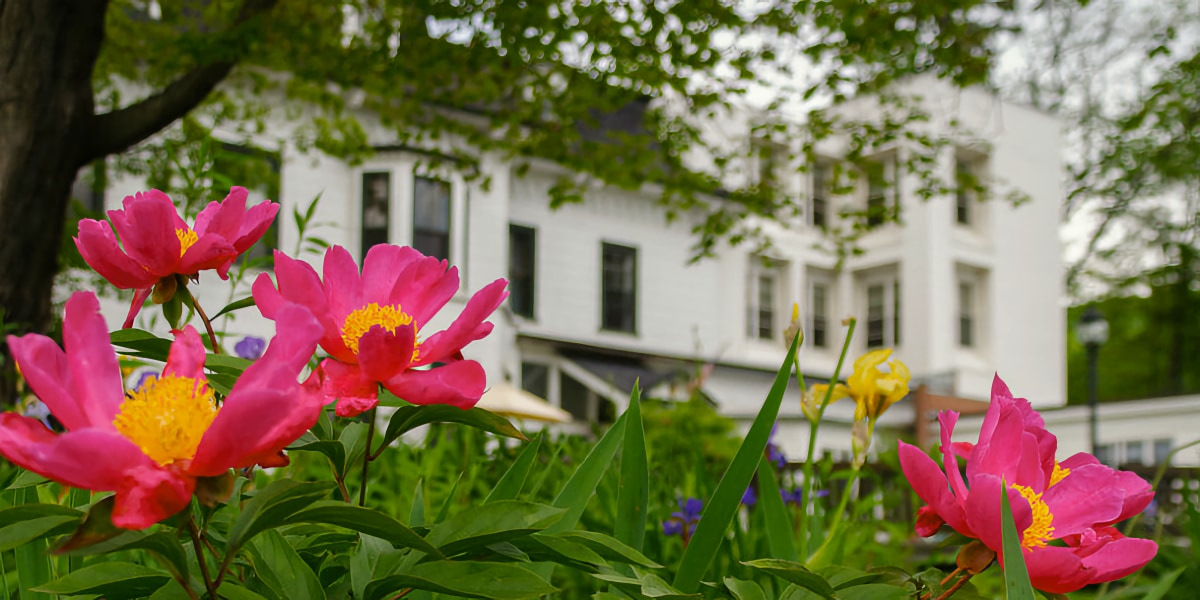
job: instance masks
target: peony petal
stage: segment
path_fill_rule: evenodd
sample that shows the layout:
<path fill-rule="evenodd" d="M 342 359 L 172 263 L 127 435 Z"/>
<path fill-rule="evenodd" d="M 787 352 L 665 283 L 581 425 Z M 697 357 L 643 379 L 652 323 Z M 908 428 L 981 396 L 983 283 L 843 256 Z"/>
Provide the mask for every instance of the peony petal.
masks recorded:
<path fill-rule="evenodd" d="M 421 344 L 421 351 L 415 365 L 423 365 L 441 361 L 461 351 L 464 346 L 489 334 L 493 324 L 483 321 L 492 314 L 509 293 L 504 289 L 507 283 L 505 279 L 497 279 L 475 294 L 468 302 L 462 313 L 446 330 L 436 333 Z"/>
<path fill-rule="evenodd" d="M 130 257 L 119 247 L 110 225 L 93 219 L 81 219 L 78 228 L 78 237 L 74 238 L 75 244 L 85 262 L 104 278 L 118 288 L 127 289 L 151 287 L 159 278 L 150 273 L 137 261 Z"/>
<path fill-rule="evenodd" d="M 232 245 L 237 236 L 245 216 L 248 191 L 245 187 L 234 186 L 222 202 L 210 202 L 196 217 L 194 229 L 198 234 L 203 235 L 207 234 L 219 237 Z"/>
<path fill-rule="evenodd" d="M 374 300 L 367 301 L 362 295 L 362 283 L 358 268 L 349 252 L 341 246 L 332 246 L 326 250 L 323 266 L 324 288 L 329 312 L 334 323 L 340 325 L 344 322 L 347 315 Z"/>
<path fill-rule="evenodd" d="M 116 432 L 93 429 L 84 429 L 58 435 L 51 433 L 40 421 L 11 413 L 0 414 L 0 452 L 13 463 L 68 486 L 96 491 L 114 491 L 123 486 L 127 471 L 137 468 L 162 469 L 134 444 Z"/>
<path fill-rule="evenodd" d="M 142 265 L 152 274 L 160 278 L 175 273 L 181 254 L 181 243 L 176 231 L 186 226 L 179 217 L 175 205 L 167 196 L 156 189 L 124 199 L 124 210 L 109 211 L 109 216 L 127 254 Z"/>
<path fill-rule="evenodd" d="M 1046 546 L 1025 553 L 1025 560 L 1032 585 L 1037 589 L 1053 594 L 1064 594 L 1075 591 L 1087 585 L 1095 573 L 1088 569 L 1072 548 L 1053 546 Z"/>
<path fill-rule="evenodd" d="M 297 382 L 297 378 L 316 348 L 322 329 L 307 308 L 289 303 L 280 310 L 276 322 L 277 333 L 261 358 L 250 365 L 238 379 L 214 421 L 205 434 L 189 469 L 190 473 L 199 476 L 216 476 L 230 468 L 241 468 L 251 466 L 264 460 L 274 462 L 274 457 L 312 426 L 320 416 L 325 400 L 319 389 L 304 389 Z"/>
<path fill-rule="evenodd" d="M 1080 533 L 1093 527 L 1099 523 L 1109 523 L 1115 521 L 1120 514 L 1125 494 L 1121 489 L 1112 485 L 1112 470 L 1102 465 L 1086 465 L 1072 470 L 1065 478 L 1045 491 L 1042 498 L 1053 516 L 1054 537 L 1059 538 Z"/>
<path fill-rule="evenodd" d="M 338 319 L 331 313 L 321 279 L 309 264 L 289 257 L 278 250 L 275 254 L 275 269 L 279 294 L 284 300 L 306 306 L 323 326 L 324 332 L 320 344 L 329 354 L 341 361 L 351 364 L 355 362 L 354 354 L 346 347 L 341 335 L 342 318 Z"/>
<path fill-rule="evenodd" d="M 967 496 L 968 492 L 957 458 L 958 447 L 950 441 L 959 416 L 957 412 L 944 410 L 939 412 L 938 418 L 940 427 L 941 449 L 943 456 L 943 467 L 948 478 L 952 490 L 960 503 L 964 501 Z"/>
<path fill-rule="evenodd" d="M 119 365 L 99 303 L 93 292 L 76 292 L 66 302 L 63 329 L 63 336 L 67 359 L 70 370 L 68 376 L 75 401 L 90 427 L 113 430 L 112 423 L 124 398 L 124 387 Z"/>
<path fill-rule="evenodd" d="M 997 411 L 993 429 L 988 436 L 981 432 L 980 437 L 967 463 L 966 469 L 967 481 L 973 481 L 975 475 L 984 473 L 1002 477 L 1014 484 L 1028 485 L 1032 482 L 1018 480 L 1018 472 L 1023 450 L 1024 430 L 1021 415 L 1013 405 L 1009 404 Z M 993 397 L 993 406 L 997 403 Z"/>
<path fill-rule="evenodd" d="M 362 272 L 363 298 L 364 302 L 399 303 L 404 299 L 400 297 L 393 298 L 393 290 L 398 277 L 414 262 L 424 257 L 420 252 L 411 247 L 386 244 L 377 244 L 370 248 L 363 260 Z"/>
<path fill-rule="evenodd" d="M 446 404 L 465 409 L 473 407 L 482 395 L 486 384 L 486 376 L 483 368 L 476 361 L 464 360 L 427 370 L 408 370 L 398 376 L 383 383 L 384 387 L 397 396 L 413 404 Z"/>
<path fill-rule="evenodd" d="M 457 268 L 447 268 L 447 262 L 431 257 L 422 257 L 407 266 L 397 279 L 389 295 L 392 302 L 403 306 L 405 311 L 412 315 L 419 327 L 424 325 L 436 314 L 440 311 L 459 289 L 460 283 Z"/>
<path fill-rule="evenodd" d="M 276 288 L 269 274 L 264 272 L 259 274 L 252 285 L 252 296 L 261 315 L 270 320 L 274 320 L 278 310 L 287 302 Z M 277 258 L 280 253 L 276 251 Z"/>
<path fill-rule="evenodd" d="M 327 400 L 337 399 L 336 415 L 343 417 L 353 417 L 375 407 L 378 402 L 378 383 L 370 380 L 364 376 L 358 365 L 342 363 L 333 359 L 325 359 L 320 366 L 324 374 L 322 389 Z"/>
<path fill-rule="evenodd" d="M 974 537 L 963 512 L 961 504 L 965 497 L 956 497 L 950 492 L 945 475 L 933 460 L 918 448 L 901 441 L 898 450 L 903 473 L 918 496 L 945 522 L 964 535 Z M 933 527 L 931 533 L 922 535 L 930 535 L 938 529 Z M 922 525 L 918 519 L 918 529 Z"/>
<path fill-rule="evenodd" d="M 1127 471 L 1113 471 L 1114 481 L 1113 486 L 1122 490 L 1124 496 L 1122 510 L 1113 522 L 1122 521 L 1142 512 L 1154 499 L 1155 492 L 1149 483 L 1136 473 Z"/>
<path fill-rule="evenodd" d="M 226 271 L 238 254 L 233 246 L 222 237 L 210 235 L 202 235 L 184 254 L 181 258 L 177 269 L 178 273 L 191 276 L 205 270 L 216 269 L 220 270 L 223 266 Z M 222 279 L 226 277 L 221 273 Z"/>
<path fill-rule="evenodd" d="M 932 507 L 927 505 L 919 508 L 915 526 L 916 533 L 922 537 L 929 537 L 936 534 L 945 522 Z"/>
<path fill-rule="evenodd" d="M 203 372 L 206 356 L 206 350 L 197 331 L 190 325 L 185 325 L 183 329 L 173 331 L 175 339 L 170 348 L 167 361 L 163 372 L 164 376 L 171 375 L 194 379 L 198 384 L 206 380 Z"/>
<path fill-rule="evenodd" d="M 179 512 L 188 506 L 194 491 L 195 479 L 156 466 L 133 468 L 128 472 L 123 486 L 117 490 L 112 516 L 112 523 L 118 527 L 136 530 L 144 529 Z"/>
<path fill-rule="evenodd" d="M 89 416 L 71 391 L 71 379 L 66 356 L 62 349 L 50 338 L 37 334 L 28 334 L 20 337 L 8 336 L 6 340 L 14 358 L 24 377 L 37 397 L 48 407 L 53 415 L 69 430 L 79 430 L 89 426 Z"/>
<path fill-rule="evenodd" d="M 358 356 L 358 362 L 365 377 L 372 380 L 381 382 L 389 380 L 401 374 L 410 365 L 416 340 L 414 325 L 399 326 L 394 333 L 390 333 L 381 326 L 372 327 L 359 340 L 360 348 Z"/>
<path fill-rule="evenodd" d="M 1157 544 L 1151 540 L 1136 538 L 1122 538 L 1107 542 L 1099 549 L 1083 559 L 1083 564 L 1093 573 L 1089 583 L 1102 583 L 1116 580 L 1131 574 L 1146 565 L 1157 553 Z"/>
<path fill-rule="evenodd" d="M 244 253 L 260 240 L 274 222 L 281 205 L 277 203 L 267 200 L 249 208 L 242 217 L 242 221 L 236 237 L 230 240 L 239 254 Z"/>
<path fill-rule="evenodd" d="M 977 538 L 998 554 L 1002 554 L 1001 495 L 1002 483 L 1000 477 L 984 473 L 970 479 L 970 494 L 967 498 L 964 507 L 969 527 L 977 534 Z M 1032 522 L 1032 512 L 1029 503 L 1016 491 L 1009 488 L 1007 491 L 1017 531 L 1024 532 Z"/>
<path fill-rule="evenodd" d="M 122 327 L 124 329 L 131 328 L 136 317 L 153 291 L 152 287 L 136 289 L 132 298 L 130 308 Z"/>

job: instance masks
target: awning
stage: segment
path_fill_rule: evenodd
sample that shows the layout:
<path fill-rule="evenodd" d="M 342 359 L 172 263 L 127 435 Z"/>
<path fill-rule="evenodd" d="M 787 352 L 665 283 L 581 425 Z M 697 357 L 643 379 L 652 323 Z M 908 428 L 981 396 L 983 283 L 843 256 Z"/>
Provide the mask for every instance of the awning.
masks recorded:
<path fill-rule="evenodd" d="M 505 382 L 498 382 L 485 392 L 476 406 L 497 414 L 518 419 L 538 421 L 553 423 L 567 423 L 573 421 L 570 413 L 552 405 L 535 395 Z"/>

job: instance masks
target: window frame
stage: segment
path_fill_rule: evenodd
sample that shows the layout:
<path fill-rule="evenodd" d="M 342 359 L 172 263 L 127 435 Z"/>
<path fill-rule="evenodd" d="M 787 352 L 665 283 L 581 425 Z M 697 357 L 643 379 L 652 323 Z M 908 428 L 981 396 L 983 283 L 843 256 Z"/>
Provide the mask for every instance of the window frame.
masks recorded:
<path fill-rule="evenodd" d="M 392 170 L 388 169 L 371 169 L 360 172 L 360 208 L 358 212 L 359 224 L 358 228 L 361 257 L 365 257 L 371 247 L 380 244 L 386 244 L 391 242 L 391 229 L 392 207 L 395 189 Z M 383 180 L 386 186 L 382 204 L 384 227 L 367 227 L 368 193 L 368 178 L 375 180 Z M 368 243 L 368 230 L 374 232 L 383 231 L 383 240 Z"/>
<path fill-rule="evenodd" d="M 827 161 L 817 161 L 813 167 L 809 179 L 810 191 L 808 209 L 808 221 L 811 226 L 822 229 L 829 228 L 829 210 L 832 205 L 832 185 L 835 174 L 833 164 Z"/>
<path fill-rule="evenodd" d="M 866 168 L 860 171 L 860 175 L 865 178 L 865 223 L 868 229 L 875 229 L 893 221 L 900 211 L 899 156 L 895 151 L 889 151 L 866 159 Z"/>
<path fill-rule="evenodd" d="M 600 330 L 610 332 L 637 334 L 638 330 L 638 249 L 633 246 L 606 241 L 601 241 L 600 258 Z M 621 278 L 630 280 L 631 290 L 609 290 L 609 260 L 610 256 L 629 260 L 630 272 Z M 609 306 L 614 301 L 624 304 L 622 314 L 628 314 L 618 323 L 609 321 L 609 316 L 616 307 Z"/>
<path fill-rule="evenodd" d="M 874 350 L 882 348 L 896 348 L 900 346 L 902 329 L 902 285 L 898 272 L 890 268 L 886 273 L 872 274 L 860 277 L 859 289 L 861 294 L 863 310 L 861 314 L 865 314 L 863 343 L 867 350 Z M 880 329 L 879 338 L 875 337 L 871 327 L 877 326 L 873 322 L 871 295 L 873 289 L 879 289 L 881 294 L 879 307 L 882 311 L 877 320 Z"/>
<path fill-rule="evenodd" d="M 978 343 L 978 284 L 974 279 L 959 276 L 957 284 L 958 290 L 958 344 L 960 348 L 974 349 Z"/>
<path fill-rule="evenodd" d="M 414 172 L 411 185 L 411 246 L 427 256 L 435 256 L 440 259 L 450 261 L 455 255 L 454 241 L 454 186 L 450 180 L 427 173 Z M 423 181 L 436 183 L 445 189 L 444 200 L 444 208 L 446 225 L 444 231 L 436 230 L 423 227 L 418 223 L 418 203 L 417 198 L 418 188 Z M 445 256 L 440 256 L 427 252 L 419 246 L 418 238 L 423 235 L 444 237 Z"/>
<path fill-rule="evenodd" d="M 746 298 L 746 335 L 748 339 L 772 342 L 782 339 L 782 323 L 779 316 L 783 313 L 782 308 L 787 271 L 786 262 L 751 255 L 747 273 Z M 764 287 L 770 304 L 767 311 L 763 311 Z M 763 286 L 764 278 L 770 282 Z M 765 259 L 770 264 L 764 264 Z"/>

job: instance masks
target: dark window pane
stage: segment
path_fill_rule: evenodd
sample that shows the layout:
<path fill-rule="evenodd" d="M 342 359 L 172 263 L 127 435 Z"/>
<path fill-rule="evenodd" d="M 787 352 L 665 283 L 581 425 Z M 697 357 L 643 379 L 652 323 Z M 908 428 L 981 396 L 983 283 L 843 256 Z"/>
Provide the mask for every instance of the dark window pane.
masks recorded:
<path fill-rule="evenodd" d="M 956 221 L 961 224 L 967 225 L 971 225 L 971 195 L 970 188 L 973 184 L 974 178 L 969 165 L 965 162 L 960 160 L 956 162 Z"/>
<path fill-rule="evenodd" d="M 591 413 L 590 406 L 591 391 L 582 384 L 568 375 L 560 373 L 560 400 L 561 408 L 571 414 L 574 420 L 582 422 L 590 422 L 595 420 Z"/>
<path fill-rule="evenodd" d="M 822 348 L 827 347 L 827 287 L 823 284 L 814 284 L 812 287 L 812 298 L 811 302 L 812 320 L 811 338 L 813 346 Z"/>
<path fill-rule="evenodd" d="M 972 347 L 974 343 L 974 293 L 973 286 L 967 283 L 961 283 L 959 286 L 959 321 L 960 345 L 966 347 Z"/>
<path fill-rule="evenodd" d="M 450 184 L 440 180 L 419 176 L 414 178 L 414 196 L 413 247 L 427 256 L 432 256 L 445 260 L 449 258 L 450 240 Z"/>
<path fill-rule="evenodd" d="M 545 364 L 539 363 L 523 362 L 521 365 L 521 381 L 522 389 L 543 399 L 547 399 L 549 394 L 549 366 Z"/>
<path fill-rule="evenodd" d="M 509 300 L 511 308 L 515 314 L 530 318 L 534 317 L 535 296 L 536 234 L 534 229 L 516 225 L 510 225 L 509 286 Z"/>
<path fill-rule="evenodd" d="M 868 173 L 867 225 L 872 227 L 880 225 L 884 222 L 887 213 L 886 200 L 886 185 L 884 167 L 882 163 L 871 163 Z"/>
<path fill-rule="evenodd" d="M 894 281 L 892 288 L 893 295 L 892 300 L 892 338 L 890 344 L 897 347 L 900 343 L 901 337 L 901 289 L 899 281 Z"/>
<path fill-rule="evenodd" d="M 602 317 L 601 327 L 605 329 L 630 332 L 636 332 L 636 249 L 604 242 L 602 246 Z"/>
<path fill-rule="evenodd" d="M 365 256 L 368 250 L 376 244 L 385 244 L 389 242 L 390 174 L 385 172 L 380 173 L 363 173 L 361 232 L 362 247 L 360 255 Z"/>
<path fill-rule="evenodd" d="M 811 217 L 812 225 L 819 227 L 827 227 L 827 206 L 829 190 L 829 178 L 828 167 L 825 165 L 819 165 L 814 168 L 813 175 L 812 191 L 813 195 L 811 207 Z"/>
<path fill-rule="evenodd" d="M 1172 440 L 1168 439 L 1158 439 L 1154 441 L 1154 464 L 1158 465 L 1166 462 L 1169 454 L 1172 450 Z"/>
<path fill-rule="evenodd" d="M 873 285 L 868 287 L 867 342 L 868 348 L 876 348 L 886 346 L 885 335 L 885 308 L 884 287 L 880 285 Z"/>

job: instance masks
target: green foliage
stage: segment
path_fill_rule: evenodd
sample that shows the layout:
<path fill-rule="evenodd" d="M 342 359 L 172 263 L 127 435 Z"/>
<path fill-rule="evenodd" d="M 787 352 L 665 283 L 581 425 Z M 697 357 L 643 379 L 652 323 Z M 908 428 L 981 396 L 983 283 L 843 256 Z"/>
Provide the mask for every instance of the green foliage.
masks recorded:
<path fill-rule="evenodd" d="M 1109 339 L 1098 352 L 1098 397 L 1100 401 L 1130 400 L 1171 395 L 1182 395 L 1200 392 L 1200 327 L 1194 326 L 1200 322 L 1200 290 L 1187 291 L 1173 284 L 1153 287 L 1148 297 L 1130 296 L 1109 298 L 1095 303 L 1109 324 Z M 1073 405 L 1087 403 L 1087 364 L 1086 349 L 1074 338 L 1074 328 L 1087 306 L 1070 307 L 1067 312 L 1067 323 L 1070 328 L 1067 359 L 1068 375 L 1068 402 Z"/>
<path fill-rule="evenodd" d="M 1035 596 L 1025 563 L 1024 553 L 1018 532 L 1015 525 L 1010 502 L 1008 485 L 1005 481 L 1001 488 L 1001 512 L 1003 543 L 1004 571 L 1006 596 L 1007 600 L 1034 600 Z"/>

